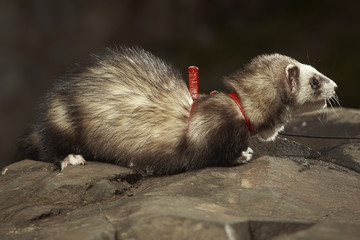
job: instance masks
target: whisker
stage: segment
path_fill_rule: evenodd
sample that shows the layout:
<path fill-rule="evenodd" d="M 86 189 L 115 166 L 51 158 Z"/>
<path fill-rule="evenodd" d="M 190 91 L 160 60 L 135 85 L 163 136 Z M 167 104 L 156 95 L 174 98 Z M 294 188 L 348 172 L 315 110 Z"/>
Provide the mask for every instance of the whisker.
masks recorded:
<path fill-rule="evenodd" d="M 337 101 L 335 101 L 337 100 L 333 98 L 329 99 L 331 100 L 334 105 L 334 106 L 338 106 L 339 105 Z"/>
<path fill-rule="evenodd" d="M 323 119 L 327 121 L 328 121 L 328 115 L 329 111 L 326 109 L 327 110 L 323 110 Z"/>
<path fill-rule="evenodd" d="M 340 101 L 339 97 L 335 94 L 333 97 L 334 101 L 338 104 L 339 107 L 342 107 L 340 103 Z"/>
<path fill-rule="evenodd" d="M 330 101 L 336 106 L 339 106 L 341 108 L 340 100 L 339 99 L 337 95 L 335 94 L 329 99 L 327 100 Z"/>
<path fill-rule="evenodd" d="M 332 98 L 328 99 L 327 101 L 331 107 L 331 108 L 337 117 L 339 119 L 340 119 L 339 115 L 337 113 L 334 108 L 332 104 Z"/>
<path fill-rule="evenodd" d="M 336 101 L 335 103 L 333 98 L 331 98 L 327 100 L 329 101 L 329 102 L 335 105 L 336 103 Z"/>
<path fill-rule="evenodd" d="M 325 126 L 325 125 L 322 120 L 323 119 L 325 119 L 327 114 L 327 111 L 319 110 L 316 111 L 317 114 L 315 115 L 316 117 L 319 121 L 324 128 Z"/>
<path fill-rule="evenodd" d="M 325 127 L 324 123 L 323 122 L 319 116 L 317 114 L 316 116 L 317 118 L 323 127 Z"/>
<path fill-rule="evenodd" d="M 307 53 L 307 57 L 309 66 L 310 65 L 312 65 L 311 62 L 311 61 L 308 51 Z"/>

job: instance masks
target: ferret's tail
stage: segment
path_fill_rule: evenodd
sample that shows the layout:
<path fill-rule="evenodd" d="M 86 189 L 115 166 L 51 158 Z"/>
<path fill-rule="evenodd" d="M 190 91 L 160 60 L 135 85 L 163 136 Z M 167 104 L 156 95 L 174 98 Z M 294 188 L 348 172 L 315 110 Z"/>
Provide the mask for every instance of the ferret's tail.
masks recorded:
<path fill-rule="evenodd" d="M 39 134 L 35 126 L 32 126 L 27 128 L 23 135 L 19 138 L 18 144 L 19 154 L 20 152 L 22 158 L 25 158 L 35 160 L 39 160 L 40 148 L 40 139 Z"/>

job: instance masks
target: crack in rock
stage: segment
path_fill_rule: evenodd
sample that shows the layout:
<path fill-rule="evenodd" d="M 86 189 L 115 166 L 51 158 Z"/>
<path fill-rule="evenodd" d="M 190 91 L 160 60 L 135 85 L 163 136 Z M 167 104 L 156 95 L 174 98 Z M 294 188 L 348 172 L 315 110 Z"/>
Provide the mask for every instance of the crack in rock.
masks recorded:
<path fill-rule="evenodd" d="M 49 210 L 44 212 L 44 213 L 39 214 L 39 215 L 32 218 L 29 220 L 32 222 L 40 220 L 54 216 L 56 216 L 62 214 L 67 209 L 61 208 L 51 208 L 53 209 L 49 209 Z"/>
<path fill-rule="evenodd" d="M 299 222 L 292 222 L 272 221 L 249 221 L 249 225 L 250 239 L 253 240 L 260 240 L 271 239 L 278 236 L 282 235 L 295 233 L 299 231 L 307 229 L 313 226 L 314 224 L 315 223 Z"/>

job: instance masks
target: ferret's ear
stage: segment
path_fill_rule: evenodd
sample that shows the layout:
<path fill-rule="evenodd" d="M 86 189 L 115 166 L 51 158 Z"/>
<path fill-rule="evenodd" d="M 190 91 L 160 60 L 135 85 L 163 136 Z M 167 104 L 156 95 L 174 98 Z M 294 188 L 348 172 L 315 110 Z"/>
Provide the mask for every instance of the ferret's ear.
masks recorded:
<path fill-rule="evenodd" d="M 292 64 L 288 64 L 285 70 L 286 72 L 286 77 L 287 85 L 292 93 L 293 92 L 294 92 L 298 83 L 299 83 L 299 77 L 300 71 L 298 67 Z"/>

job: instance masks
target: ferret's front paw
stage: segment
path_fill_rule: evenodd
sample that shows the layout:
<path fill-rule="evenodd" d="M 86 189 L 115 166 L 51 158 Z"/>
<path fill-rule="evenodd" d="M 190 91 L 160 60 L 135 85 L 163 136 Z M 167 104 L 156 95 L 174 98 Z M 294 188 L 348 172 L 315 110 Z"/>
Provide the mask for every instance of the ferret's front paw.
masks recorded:
<path fill-rule="evenodd" d="M 239 163 L 246 163 L 250 161 L 252 157 L 254 152 L 253 151 L 249 146 L 247 149 L 247 150 L 242 152 L 242 155 L 238 160 Z"/>
<path fill-rule="evenodd" d="M 86 163 L 85 159 L 82 156 L 82 155 L 69 154 L 61 163 L 61 171 L 70 164 L 71 165 L 85 165 Z"/>

